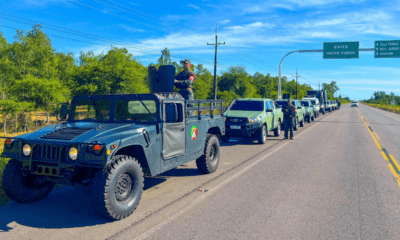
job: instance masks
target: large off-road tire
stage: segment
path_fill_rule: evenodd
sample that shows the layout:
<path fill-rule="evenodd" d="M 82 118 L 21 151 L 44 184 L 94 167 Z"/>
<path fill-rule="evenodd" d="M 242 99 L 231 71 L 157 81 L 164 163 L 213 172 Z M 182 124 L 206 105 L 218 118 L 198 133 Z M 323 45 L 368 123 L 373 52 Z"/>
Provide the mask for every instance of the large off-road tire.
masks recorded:
<path fill-rule="evenodd" d="M 207 134 L 206 142 L 205 143 L 204 154 L 196 160 L 196 164 L 198 169 L 201 173 L 207 174 L 212 173 L 216 171 L 218 167 L 220 158 L 220 147 L 218 139 L 215 135 L 211 134 Z"/>
<path fill-rule="evenodd" d="M 2 185 L 4 190 L 8 197 L 18 202 L 23 203 L 29 203 L 38 201 L 45 198 L 51 191 L 55 183 L 41 181 L 44 177 L 29 174 L 25 177 L 22 173 L 22 163 L 12 158 L 8 163 L 5 168 L 3 175 Z"/>
<path fill-rule="evenodd" d="M 138 205 L 141 199 L 144 183 L 143 185 L 144 178 L 142 169 L 138 161 L 134 157 L 123 155 L 116 155 L 111 164 L 107 166 L 101 171 L 96 172 L 93 181 L 91 196 L 92 208 L 105 217 L 114 220 L 119 220 L 127 217 L 132 214 Z"/>
<path fill-rule="evenodd" d="M 281 129 L 281 122 L 278 122 L 278 126 L 274 129 L 274 136 L 278 137 L 279 135 L 280 137 Z"/>
<path fill-rule="evenodd" d="M 221 140 L 224 142 L 229 142 L 230 137 L 226 135 L 222 135 L 224 136 L 221 136 Z"/>
<path fill-rule="evenodd" d="M 316 113 L 314 113 L 311 118 L 311 121 L 315 121 L 316 115 Z"/>
<path fill-rule="evenodd" d="M 296 131 L 298 130 L 298 119 L 296 116 L 294 123 L 293 130 Z"/>
<path fill-rule="evenodd" d="M 300 123 L 300 127 L 304 127 L 304 125 L 305 117 L 303 115 L 303 118 L 301 122 Z"/>
<path fill-rule="evenodd" d="M 309 116 L 307 118 L 307 123 L 311 123 L 311 114 L 309 114 Z"/>
<path fill-rule="evenodd" d="M 267 136 L 267 129 L 266 125 L 262 125 L 261 130 L 260 128 L 257 132 L 257 139 L 259 144 L 264 144 L 266 142 Z"/>
<path fill-rule="evenodd" d="M 323 115 L 325 115 L 325 110 L 322 111 Z"/>

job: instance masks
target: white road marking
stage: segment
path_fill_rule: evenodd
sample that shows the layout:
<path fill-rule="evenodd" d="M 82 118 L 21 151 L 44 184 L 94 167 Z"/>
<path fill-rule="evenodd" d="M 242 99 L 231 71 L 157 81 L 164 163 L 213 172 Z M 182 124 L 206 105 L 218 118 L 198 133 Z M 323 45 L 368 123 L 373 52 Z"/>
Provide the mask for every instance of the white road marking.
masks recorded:
<path fill-rule="evenodd" d="M 193 202 L 187 206 L 166 219 L 159 224 L 155 227 L 152 228 L 135 239 L 136 240 L 141 240 L 146 238 L 160 229 L 181 215 L 192 208 L 215 192 L 219 189 L 226 185 L 245 173 L 256 165 L 258 164 L 267 158 L 274 153 L 281 149 L 285 146 L 291 143 L 293 141 L 287 140 L 289 141 L 285 143 L 279 147 L 251 164 L 234 175 L 210 190 L 206 193 L 198 198 Z M 298 137 L 299 137 L 305 133 L 319 124 L 321 123 L 319 122 L 318 122 L 298 135 Z M 332 115 L 326 117 L 322 120 L 324 120 L 332 116 Z"/>

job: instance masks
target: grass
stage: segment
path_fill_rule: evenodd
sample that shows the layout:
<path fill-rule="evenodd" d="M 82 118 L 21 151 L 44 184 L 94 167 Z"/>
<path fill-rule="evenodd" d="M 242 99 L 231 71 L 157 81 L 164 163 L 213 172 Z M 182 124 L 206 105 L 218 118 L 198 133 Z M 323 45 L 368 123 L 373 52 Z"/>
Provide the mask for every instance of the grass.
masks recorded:
<path fill-rule="evenodd" d="M 398 105 L 381 104 L 365 103 L 363 101 L 363 104 L 374 107 L 388 111 L 400 114 L 400 106 Z"/>

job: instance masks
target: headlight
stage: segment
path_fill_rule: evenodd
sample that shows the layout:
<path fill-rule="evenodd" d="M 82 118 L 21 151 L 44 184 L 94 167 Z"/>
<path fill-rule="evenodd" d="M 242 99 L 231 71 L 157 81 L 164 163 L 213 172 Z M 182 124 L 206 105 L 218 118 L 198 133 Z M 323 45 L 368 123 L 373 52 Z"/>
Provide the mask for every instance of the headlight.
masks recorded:
<path fill-rule="evenodd" d="M 27 144 L 26 143 L 23 147 L 23 153 L 25 156 L 29 156 L 29 155 L 31 152 L 31 147 Z"/>
<path fill-rule="evenodd" d="M 69 156 L 71 160 L 75 160 L 77 159 L 78 151 L 75 147 L 71 147 L 69 151 Z"/>
<path fill-rule="evenodd" d="M 260 122 L 262 121 L 262 117 L 260 116 L 261 117 L 252 118 L 248 118 L 249 123 Z"/>

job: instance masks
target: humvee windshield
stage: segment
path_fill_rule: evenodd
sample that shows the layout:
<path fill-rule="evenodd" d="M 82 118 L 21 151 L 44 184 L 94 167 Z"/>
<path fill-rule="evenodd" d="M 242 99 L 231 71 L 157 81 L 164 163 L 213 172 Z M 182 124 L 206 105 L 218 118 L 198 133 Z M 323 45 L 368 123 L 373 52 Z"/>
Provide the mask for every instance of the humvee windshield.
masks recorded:
<path fill-rule="evenodd" d="M 115 104 L 115 110 L 114 114 L 111 114 L 111 105 L 112 101 L 109 99 L 81 99 L 77 100 L 73 107 L 72 120 L 77 121 L 81 120 L 82 121 L 118 121 L 131 122 L 137 121 L 144 122 L 151 121 L 149 122 L 157 121 L 157 113 L 156 102 L 153 100 L 142 100 L 142 102 L 137 99 L 128 98 L 120 100 L 120 99 L 113 101 Z"/>
<path fill-rule="evenodd" d="M 264 107 L 263 101 L 236 101 L 230 109 L 230 110 L 245 111 L 263 111 L 263 107 Z"/>

